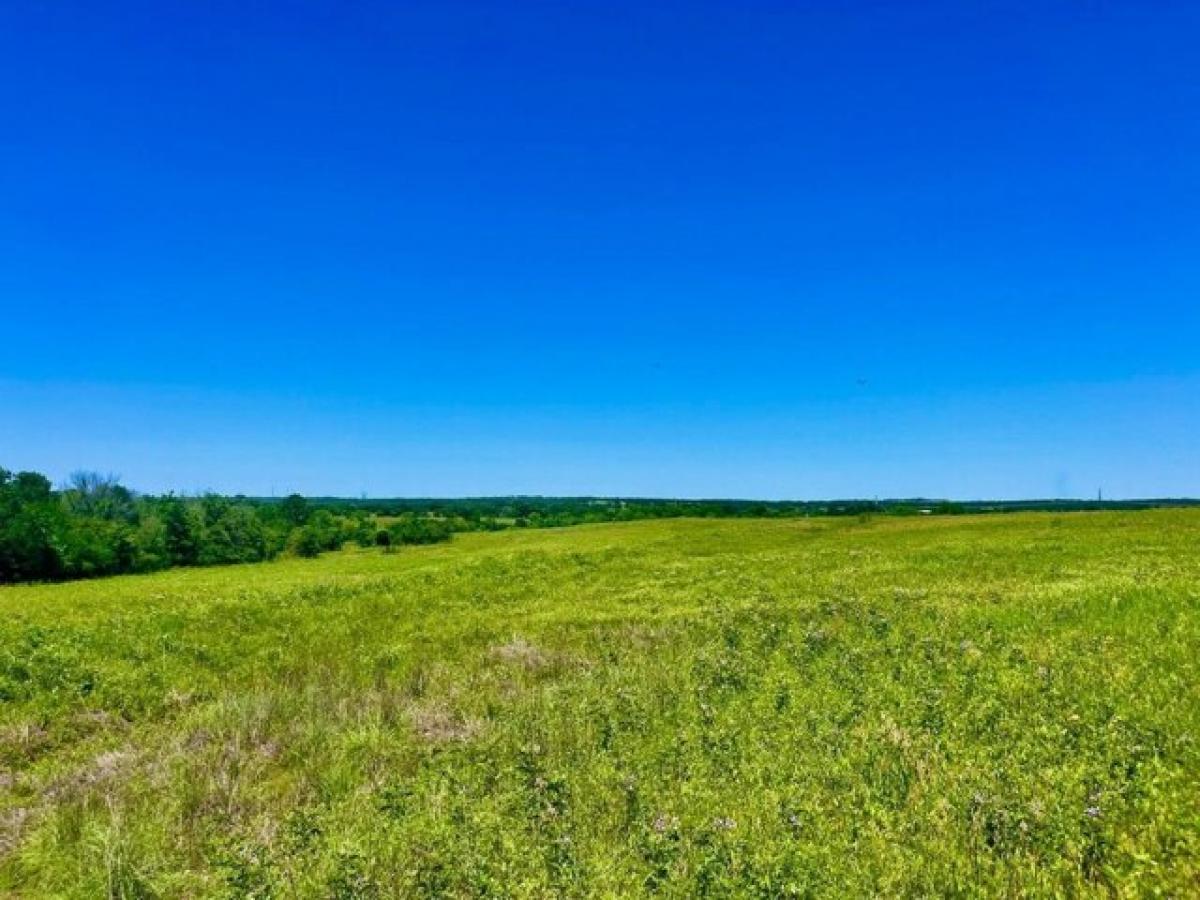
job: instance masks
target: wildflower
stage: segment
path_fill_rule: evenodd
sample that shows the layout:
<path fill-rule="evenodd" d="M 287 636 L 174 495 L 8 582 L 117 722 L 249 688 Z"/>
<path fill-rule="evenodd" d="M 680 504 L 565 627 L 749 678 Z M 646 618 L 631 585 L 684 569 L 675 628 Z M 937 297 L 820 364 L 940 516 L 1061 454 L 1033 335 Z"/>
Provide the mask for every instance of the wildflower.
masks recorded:
<path fill-rule="evenodd" d="M 1093 819 L 1101 817 L 1101 810 L 1099 806 L 1092 805 L 1086 808 L 1084 812 L 1086 816 Z"/>
<path fill-rule="evenodd" d="M 731 831 L 736 828 L 737 824 L 735 820 L 729 817 L 719 817 L 713 820 L 713 827 L 719 831 Z"/>

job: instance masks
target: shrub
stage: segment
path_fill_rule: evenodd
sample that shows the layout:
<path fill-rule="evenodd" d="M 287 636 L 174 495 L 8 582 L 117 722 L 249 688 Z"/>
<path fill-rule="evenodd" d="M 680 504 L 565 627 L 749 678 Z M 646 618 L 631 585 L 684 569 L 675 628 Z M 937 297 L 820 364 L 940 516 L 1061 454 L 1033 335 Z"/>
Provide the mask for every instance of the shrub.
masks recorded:
<path fill-rule="evenodd" d="M 389 528 L 391 544 L 406 545 L 419 545 L 436 543 L 449 540 L 452 535 L 451 527 L 444 520 L 412 516 L 405 516 Z"/>
<path fill-rule="evenodd" d="M 316 558 L 324 548 L 320 532 L 309 524 L 293 531 L 289 540 L 289 548 L 295 555 L 305 558 Z"/>

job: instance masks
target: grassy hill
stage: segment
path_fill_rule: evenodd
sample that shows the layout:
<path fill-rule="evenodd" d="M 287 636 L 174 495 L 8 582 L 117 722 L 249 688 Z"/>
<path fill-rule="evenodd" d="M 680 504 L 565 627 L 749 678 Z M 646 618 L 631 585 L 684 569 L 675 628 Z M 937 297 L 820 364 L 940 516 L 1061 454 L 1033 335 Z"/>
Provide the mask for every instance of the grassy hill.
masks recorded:
<path fill-rule="evenodd" d="M 1187 895 L 1200 891 L 1200 510 L 1159 510 L 912 519 L 673 520 L 458 535 L 451 544 L 397 551 L 349 550 L 320 558 L 0 589 L 0 889 L 31 896 L 457 896 L 1002 894 Z"/>

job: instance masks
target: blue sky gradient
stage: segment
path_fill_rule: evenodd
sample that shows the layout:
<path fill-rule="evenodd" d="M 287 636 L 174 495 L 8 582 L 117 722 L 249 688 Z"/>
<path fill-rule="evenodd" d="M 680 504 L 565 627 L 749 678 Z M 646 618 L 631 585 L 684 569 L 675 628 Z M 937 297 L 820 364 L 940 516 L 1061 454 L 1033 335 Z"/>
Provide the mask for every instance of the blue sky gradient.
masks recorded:
<path fill-rule="evenodd" d="M 1193 3 L 207 3 L 16 3 L 0 9 L 0 312 L 0 465 L 64 476 L 75 467 L 115 471 L 141 490 L 420 495 L 539 493 L 797 498 L 913 495 L 998 497 L 1200 495 L 1200 7 Z"/>

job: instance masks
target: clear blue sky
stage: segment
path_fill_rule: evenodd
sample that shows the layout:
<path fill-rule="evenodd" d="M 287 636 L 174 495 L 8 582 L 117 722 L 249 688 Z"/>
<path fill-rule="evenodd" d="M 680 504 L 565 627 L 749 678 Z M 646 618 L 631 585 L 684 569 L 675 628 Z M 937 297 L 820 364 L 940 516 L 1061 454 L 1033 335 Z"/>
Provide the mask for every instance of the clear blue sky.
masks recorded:
<path fill-rule="evenodd" d="M 118 3 L 8 0 L 0 11 L 0 466 L 41 470 L 58 480 L 77 467 L 113 471 L 141 490 L 433 495 L 517 493 L 780 497 L 932 495 L 962 497 L 1200 495 L 1200 5 L 1193 2 L 948 3 L 840 2 Z"/>

